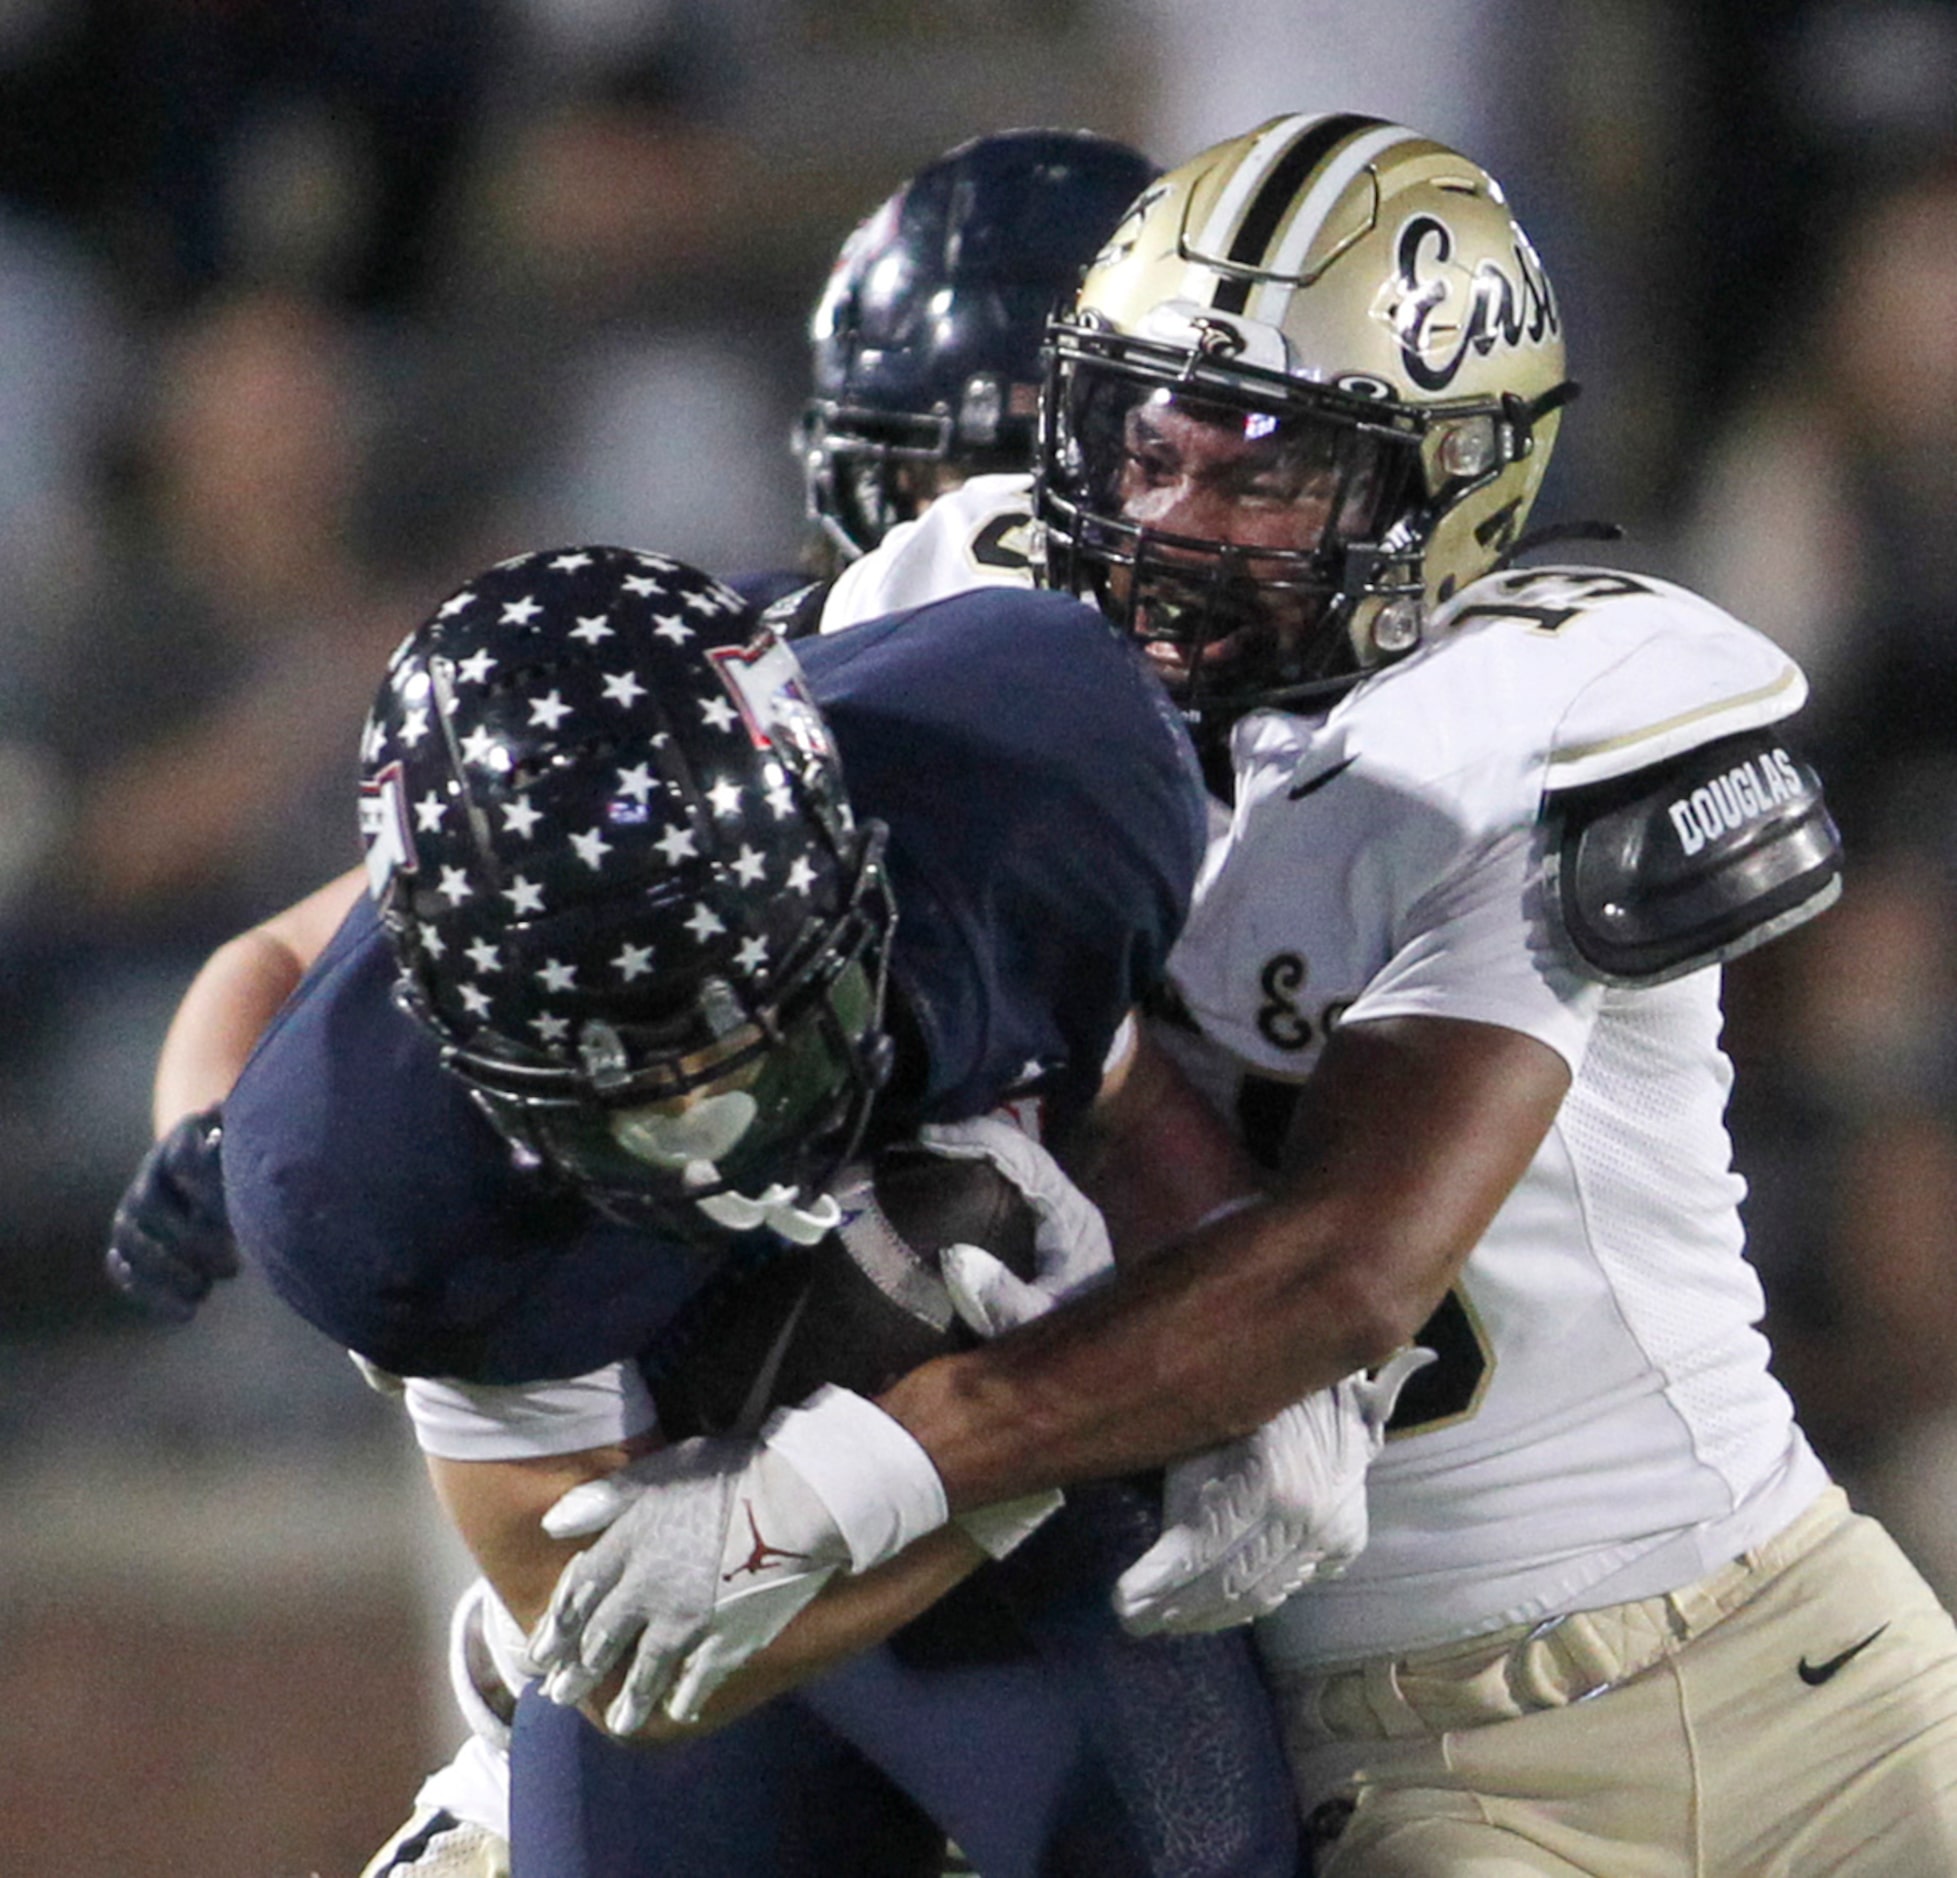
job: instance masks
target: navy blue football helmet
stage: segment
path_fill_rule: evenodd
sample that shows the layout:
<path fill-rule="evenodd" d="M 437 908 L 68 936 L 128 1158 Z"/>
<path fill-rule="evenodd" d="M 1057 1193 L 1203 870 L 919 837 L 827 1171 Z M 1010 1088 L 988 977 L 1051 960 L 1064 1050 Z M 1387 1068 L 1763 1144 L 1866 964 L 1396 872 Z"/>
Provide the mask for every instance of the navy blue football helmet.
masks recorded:
<path fill-rule="evenodd" d="M 813 392 L 798 433 L 811 519 L 846 561 L 874 548 L 891 526 L 916 514 L 944 468 L 962 476 L 1029 469 L 1033 457 L 1045 321 L 1078 285 L 1083 271 L 1135 197 L 1159 172 L 1140 151 L 1087 131 L 1020 129 L 965 142 L 916 173 L 856 229 L 845 244 L 812 316 Z"/>
<path fill-rule="evenodd" d="M 696 570 L 656 554 L 591 545 L 524 555 L 486 572 L 452 595 L 395 653 L 370 715 L 363 747 L 362 826 L 371 888 L 399 963 L 403 1002 L 440 1037 L 446 1061 L 527 1162 L 549 1164 L 616 1216 L 697 1235 L 699 1213 L 735 1230 L 766 1223 L 795 1237 L 817 1236 L 832 1209 L 820 1189 L 857 1144 L 891 1056 L 881 1019 L 893 913 L 880 859 L 882 827 L 854 821 L 832 740 L 792 653 L 738 596 Z"/>

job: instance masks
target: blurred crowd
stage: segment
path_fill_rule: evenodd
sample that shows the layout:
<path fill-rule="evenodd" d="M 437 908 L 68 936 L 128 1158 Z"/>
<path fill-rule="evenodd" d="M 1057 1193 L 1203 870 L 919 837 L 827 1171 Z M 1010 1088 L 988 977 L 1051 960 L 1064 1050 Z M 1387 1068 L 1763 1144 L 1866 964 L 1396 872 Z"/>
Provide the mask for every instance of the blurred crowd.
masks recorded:
<path fill-rule="evenodd" d="M 1733 1124 L 1784 1372 L 1824 1453 L 1956 1596 L 1957 1254 L 1957 278 L 1957 10 L 1939 0 L 1649 0 L 1630 6 L 1522 0 L 1247 0 L 1226 34 L 1177 0 L 1039 5 L 931 0 L 16 0 L 0 10 L 0 1352 L 65 1373 L 158 1348 L 98 1276 L 105 1221 L 148 1136 L 149 1073 L 169 1009 L 209 948 L 355 860 L 355 735 L 385 654 L 429 601 L 489 559 L 561 539 L 644 542 L 726 572 L 784 565 L 800 551 L 802 495 L 787 443 L 803 389 L 806 315 L 842 234 L 909 169 L 978 129 L 1078 122 L 1169 159 L 1280 108 L 1365 108 L 1434 128 L 1507 176 L 1562 288 L 1583 398 L 1539 514 L 1624 522 L 1629 563 L 1691 583 L 1798 652 L 1815 685 L 1807 725 L 1850 849 L 1849 892 L 1828 917 L 1732 970 Z M 234 1372 L 294 1401 L 277 1311 L 237 1317 Z M 0 1442 L 31 1433 L 47 1397 L 0 1393 Z M 174 1396 L 149 1432 L 194 1440 L 196 1417 Z M 367 1413 L 352 1386 L 322 1417 L 343 1430 Z"/>

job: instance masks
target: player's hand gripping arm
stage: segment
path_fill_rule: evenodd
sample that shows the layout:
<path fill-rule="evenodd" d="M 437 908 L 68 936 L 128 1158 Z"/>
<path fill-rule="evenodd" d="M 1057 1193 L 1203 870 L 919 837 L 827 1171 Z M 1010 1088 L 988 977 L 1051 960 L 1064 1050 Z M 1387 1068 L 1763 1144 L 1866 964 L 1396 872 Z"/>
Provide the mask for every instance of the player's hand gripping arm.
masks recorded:
<path fill-rule="evenodd" d="M 1375 1375 L 1361 1372 L 1290 1406 L 1246 1437 L 1169 1464 L 1164 1487 L 1164 1530 L 1158 1540 L 1117 1582 L 1113 1602 L 1126 1627 L 1135 1633 L 1215 1631 L 1263 1616 L 1308 1581 L 1341 1573 L 1364 1548 L 1368 1535 L 1366 1477 L 1406 1378 L 1435 1359 L 1432 1351 L 1413 1347 L 1397 1354 Z M 1020 1327 L 1054 1307 L 1054 1298 L 1016 1278 L 1000 1261 L 976 1246 L 953 1246 L 942 1257 L 946 1279 L 963 1320 L 985 1338 Z"/>
<path fill-rule="evenodd" d="M 1401 1389 L 1410 1375 L 1436 1359 L 1433 1351 L 1413 1346 L 1394 1355 L 1376 1374 L 1360 1372 L 1293 1404 L 1246 1437 L 1169 1465 L 1164 1490 L 1164 1533 L 1116 1584 L 1113 1603 L 1125 1626 L 1134 1634 L 1210 1631 L 1245 1623 L 1270 1612 L 1307 1582 L 1341 1574 L 1365 1547 L 1369 1532 L 1366 1481 Z"/>
<path fill-rule="evenodd" d="M 105 1265 L 112 1282 L 151 1314 L 174 1322 L 188 1322 L 216 1282 L 235 1275 L 239 1264 L 223 1207 L 220 1104 L 260 1034 L 329 937 L 362 884 L 357 869 L 220 947 L 198 972 L 173 1018 L 160 1054 L 152 1099 L 157 1141 L 139 1166 L 114 1213 Z"/>
<path fill-rule="evenodd" d="M 759 1703 L 880 1640 L 927 1607 L 986 1560 L 987 1554 L 962 1526 L 942 1526 L 884 1568 L 859 1577 L 837 1576 L 790 1621 L 775 1640 L 727 1677 L 683 1724 L 652 1707 L 619 1708 L 625 1682 L 622 1669 L 593 1680 L 589 1709 L 617 1732 L 650 1744 L 682 1739 L 723 1726 Z M 643 1442 L 523 1461 L 458 1461 L 430 1457 L 428 1464 L 440 1500 L 506 1608 L 526 1630 L 543 1618 L 559 1574 L 585 1541 L 553 1539 L 544 1529 L 543 1515 L 572 1489 L 610 1478 L 641 1455 Z"/>

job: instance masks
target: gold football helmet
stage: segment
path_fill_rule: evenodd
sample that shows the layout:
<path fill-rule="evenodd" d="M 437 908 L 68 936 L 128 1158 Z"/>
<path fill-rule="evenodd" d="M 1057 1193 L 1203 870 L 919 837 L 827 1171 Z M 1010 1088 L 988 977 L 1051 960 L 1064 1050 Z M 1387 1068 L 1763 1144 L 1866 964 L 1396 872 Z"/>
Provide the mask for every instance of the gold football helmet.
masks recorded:
<path fill-rule="evenodd" d="M 1569 399 L 1559 310 L 1547 274 L 1492 176 L 1444 144 L 1370 117 L 1292 115 L 1211 147 L 1160 178 L 1138 197 L 1087 273 L 1071 311 L 1053 320 L 1035 500 L 1047 529 L 1048 581 L 1095 598 L 1141 640 L 1194 721 L 1214 733 L 1251 708 L 1322 699 L 1419 644 L 1428 610 L 1495 565 L 1520 534 L 1548 462 L 1561 405 Z"/>

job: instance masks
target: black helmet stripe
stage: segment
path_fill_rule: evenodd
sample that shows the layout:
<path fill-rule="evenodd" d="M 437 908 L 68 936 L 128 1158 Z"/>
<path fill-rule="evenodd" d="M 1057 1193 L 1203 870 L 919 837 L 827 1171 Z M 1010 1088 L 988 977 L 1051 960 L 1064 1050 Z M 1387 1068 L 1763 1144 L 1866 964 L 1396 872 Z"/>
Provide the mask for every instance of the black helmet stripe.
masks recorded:
<path fill-rule="evenodd" d="M 1265 253 L 1305 178 L 1347 138 L 1380 125 L 1382 120 L 1358 114 L 1340 113 L 1313 120 L 1272 168 L 1247 207 L 1226 257 L 1234 267 L 1256 269 L 1263 264 Z M 1243 313 L 1253 281 L 1245 275 L 1228 276 L 1220 283 L 1213 303 L 1218 311 Z"/>

